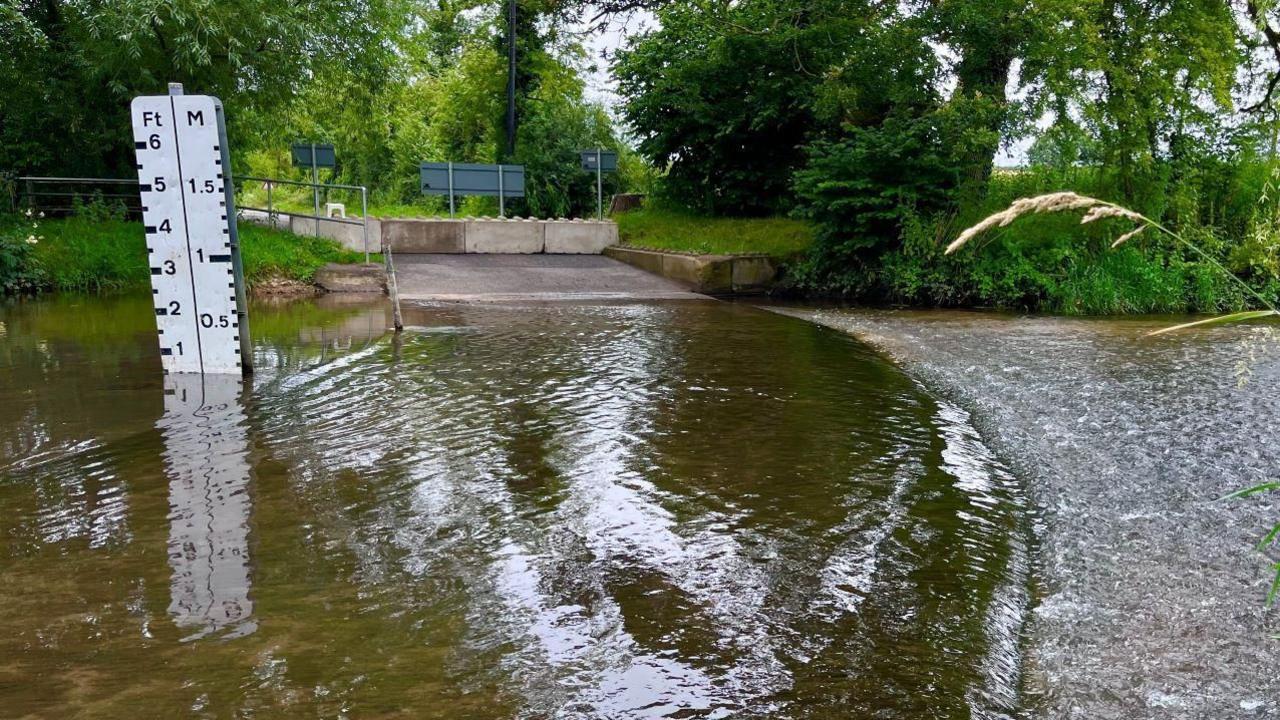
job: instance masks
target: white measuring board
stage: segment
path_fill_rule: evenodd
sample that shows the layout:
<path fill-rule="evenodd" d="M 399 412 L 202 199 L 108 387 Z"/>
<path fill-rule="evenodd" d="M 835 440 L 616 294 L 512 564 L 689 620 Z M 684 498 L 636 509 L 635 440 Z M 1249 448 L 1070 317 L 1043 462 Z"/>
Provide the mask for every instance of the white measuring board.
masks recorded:
<path fill-rule="evenodd" d="M 229 163 L 221 102 L 210 96 L 169 95 L 136 97 L 131 106 L 142 206 L 162 364 L 166 373 L 240 373 L 246 370 L 241 348 L 249 348 L 242 287 L 238 287 L 239 261 L 233 197 L 227 179 Z"/>

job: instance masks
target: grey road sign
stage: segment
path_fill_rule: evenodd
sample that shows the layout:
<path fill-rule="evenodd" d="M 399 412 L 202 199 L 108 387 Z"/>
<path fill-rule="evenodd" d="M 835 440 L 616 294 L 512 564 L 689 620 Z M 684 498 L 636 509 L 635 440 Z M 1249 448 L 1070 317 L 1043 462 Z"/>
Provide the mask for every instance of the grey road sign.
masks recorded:
<path fill-rule="evenodd" d="M 291 146 L 292 162 L 294 166 L 306 168 L 317 167 L 332 168 L 336 167 L 336 155 L 334 145 L 329 144 L 297 142 Z M 314 148 L 314 162 L 311 154 Z"/>
<path fill-rule="evenodd" d="M 450 200 L 450 215 L 454 213 L 454 197 L 459 196 L 495 196 L 499 198 L 500 215 L 505 215 L 505 198 L 525 197 L 525 182 L 524 167 L 519 165 L 474 164 L 468 163 L 433 162 L 420 164 L 420 183 L 423 194 L 448 196 Z"/>
<path fill-rule="evenodd" d="M 597 197 L 597 220 L 603 220 L 603 181 L 602 176 L 604 172 L 617 172 L 617 152 L 606 151 L 600 148 L 579 151 L 583 170 L 596 173 Z"/>
<path fill-rule="evenodd" d="M 616 172 L 618 165 L 618 153 L 610 151 L 596 150 L 580 150 L 581 167 L 585 171 L 596 172 L 598 168 L 602 172 Z"/>
<path fill-rule="evenodd" d="M 519 197 L 524 197 L 524 168 L 520 165 L 507 165 L 452 163 L 422 163 L 420 167 L 422 193 L 430 195 L 465 195 Z"/>

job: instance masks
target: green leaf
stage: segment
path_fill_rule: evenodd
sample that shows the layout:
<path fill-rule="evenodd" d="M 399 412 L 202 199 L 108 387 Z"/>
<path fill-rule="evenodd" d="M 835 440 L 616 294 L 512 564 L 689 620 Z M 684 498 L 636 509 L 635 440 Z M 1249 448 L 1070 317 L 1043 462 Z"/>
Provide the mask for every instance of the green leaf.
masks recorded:
<path fill-rule="evenodd" d="M 1251 487 L 1233 492 L 1219 498 L 1219 500 L 1235 499 L 1249 496 L 1269 491 L 1280 490 L 1280 482 L 1273 481 L 1256 485 Z"/>
<path fill-rule="evenodd" d="M 1195 327 L 1246 321 L 1280 314 L 1273 310 L 1258 310 L 1256 311 L 1247 311 L 1230 314 L 1164 328 L 1146 333 L 1147 337 L 1153 336 Z"/>
<path fill-rule="evenodd" d="M 1280 533 L 1280 523 L 1277 523 L 1258 545 L 1258 549 L 1261 551 L 1266 549 L 1275 539 Z"/>

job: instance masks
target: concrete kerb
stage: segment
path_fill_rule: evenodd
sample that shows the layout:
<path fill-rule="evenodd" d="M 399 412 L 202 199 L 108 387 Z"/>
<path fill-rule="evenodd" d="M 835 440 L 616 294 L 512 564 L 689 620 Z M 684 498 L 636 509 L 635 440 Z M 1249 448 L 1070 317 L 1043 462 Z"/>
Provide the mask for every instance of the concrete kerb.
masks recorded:
<path fill-rule="evenodd" d="M 778 275 L 778 267 L 771 258 L 761 255 L 692 255 L 626 247 L 614 246 L 605 249 L 603 254 L 649 272 L 677 281 L 698 292 L 710 294 L 748 294 L 769 291 Z"/>
<path fill-rule="evenodd" d="M 314 278 L 315 284 L 328 292 L 343 293 L 381 293 L 385 290 L 386 276 L 382 265 L 375 263 L 352 265 L 331 263 L 317 269 Z"/>

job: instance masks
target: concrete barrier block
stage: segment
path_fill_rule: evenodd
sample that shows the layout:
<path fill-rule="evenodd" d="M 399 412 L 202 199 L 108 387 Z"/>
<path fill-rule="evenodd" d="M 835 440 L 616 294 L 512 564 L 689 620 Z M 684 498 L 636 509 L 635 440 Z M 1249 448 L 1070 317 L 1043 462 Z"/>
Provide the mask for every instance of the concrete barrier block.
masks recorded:
<path fill-rule="evenodd" d="M 465 233 L 466 223 L 458 220 L 440 219 L 385 219 L 380 222 L 380 233 L 382 242 L 390 246 L 394 253 L 436 253 L 453 254 L 466 252 Z"/>
<path fill-rule="evenodd" d="M 465 252 L 471 253 L 514 254 L 530 254 L 543 252 L 544 244 L 544 223 L 537 221 L 511 220 L 473 220 L 465 223 Z"/>
<path fill-rule="evenodd" d="M 777 274 L 777 269 L 773 262 L 767 257 L 738 256 L 732 258 L 731 267 L 732 288 L 734 292 L 762 292 L 767 290 L 772 286 Z"/>
<path fill-rule="evenodd" d="M 590 222 L 559 220 L 549 220 L 544 222 L 545 243 L 543 252 L 557 254 L 600 254 L 605 248 L 617 243 L 618 237 L 616 224 L 609 222 Z"/>

